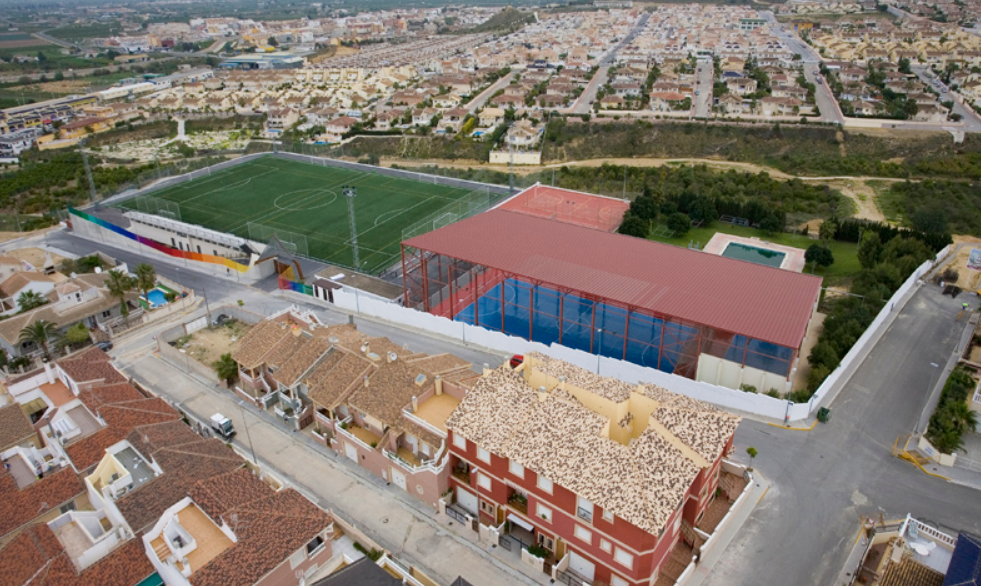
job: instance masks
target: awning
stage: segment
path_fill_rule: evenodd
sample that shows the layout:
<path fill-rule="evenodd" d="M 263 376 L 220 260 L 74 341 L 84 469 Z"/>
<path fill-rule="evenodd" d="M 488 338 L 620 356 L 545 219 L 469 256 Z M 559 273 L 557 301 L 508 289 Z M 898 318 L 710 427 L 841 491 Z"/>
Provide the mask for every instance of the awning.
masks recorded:
<path fill-rule="evenodd" d="M 511 522 L 527 531 L 532 532 L 534 531 L 534 527 L 529 523 L 516 515 L 512 513 L 509 513 L 507 519 Z"/>

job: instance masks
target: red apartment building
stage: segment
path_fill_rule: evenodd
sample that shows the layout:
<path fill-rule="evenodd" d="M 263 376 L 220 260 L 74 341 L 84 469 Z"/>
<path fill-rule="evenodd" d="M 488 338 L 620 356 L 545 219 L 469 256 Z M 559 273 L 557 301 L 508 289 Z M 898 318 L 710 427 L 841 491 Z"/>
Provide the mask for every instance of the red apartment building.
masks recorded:
<path fill-rule="evenodd" d="M 678 540 L 690 536 L 716 494 L 723 459 L 730 452 L 739 417 L 653 385 L 634 385 L 597 375 L 561 361 L 533 353 L 513 371 L 507 364 L 482 376 L 448 420 L 454 503 L 479 518 L 481 532 L 495 532 L 524 546 L 537 545 L 548 550 L 542 569 L 568 583 L 596 582 L 624 586 L 654 583 Z"/>

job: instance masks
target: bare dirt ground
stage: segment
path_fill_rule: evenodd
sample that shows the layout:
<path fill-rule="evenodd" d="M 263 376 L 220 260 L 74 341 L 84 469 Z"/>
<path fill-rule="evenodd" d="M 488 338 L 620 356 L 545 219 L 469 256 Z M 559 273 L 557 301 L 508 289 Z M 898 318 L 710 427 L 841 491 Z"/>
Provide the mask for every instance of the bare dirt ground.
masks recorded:
<path fill-rule="evenodd" d="M 977 291 L 981 286 L 981 271 L 971 270 L 967 268 L 967 264 L 968 258 L 973 247 L 969 246 L 964 246 L 958 250 L 956 254 L 952 256 L 948 262 L 944 264 L 942 272 L 948 269 L 952 269 L 958 273 L 958 278 L 956 282 L 950 283 L 956 285 L 962 289 L 969 291 Z M 981 243 L 981 239 L 967 236 L 954 236 L 955 244 L 964 243 Z"/>
<path fill-rule="evenodd" d="M 837 189 L 844 195 L 853 201 L 856 206 L 855 218 L 887 223 L 887 220 L 875 203 L 876 191 L 859 178 L 855 180 L 836 180 L 827 182 L 832 188 Z"/>
<path fill-rule="evenodd" d="M 39 269 L 43 267 L 45 260 L 45 255 L 50 254 L 56 268 L 65 257 L 52 253 L 47 253 L 39 248 L 30 247 L 26 248 L 15 249 L 7 252 L 5 254 L 26 262 Z M 25 233 L 0 233 L 0 239 L 4 235 L 9 234 L 13 234 L 17 237 L 25 236 Z"/>
<path fill-rule="evenodd" d="M 200 330 L 191 335 L 188 341 L 181 347 L 188 355 L 206 366 L 210 366 L 224 354 L 233 352 L 238 349 L 243 336 L 251 329 L 251 325 L 236 320 L 227 323 L 220 327 L 211 327 Z"/>

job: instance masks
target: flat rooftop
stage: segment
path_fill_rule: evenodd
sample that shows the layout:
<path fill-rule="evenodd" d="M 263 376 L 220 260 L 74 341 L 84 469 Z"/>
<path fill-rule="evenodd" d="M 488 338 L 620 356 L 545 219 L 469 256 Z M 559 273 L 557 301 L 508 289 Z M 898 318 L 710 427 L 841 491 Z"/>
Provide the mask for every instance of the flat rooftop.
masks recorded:
<path fill-rule="evenodd" d="M 134 449 L 128 447 L 123 450 L 114 454 L 115 457 L 132 476 L 133 480 L 132 490 L 138 489 L 141 485 L 155 477 L 155 472 L 149 465 Z"/>
<path fill-rule="evenodd" d="M 446 420 L 459 404 L 459 400 L 445 393 L 431 397 L 420 405 L 414 415 L 446 433 L 447 430 L 446 425 Z"/>

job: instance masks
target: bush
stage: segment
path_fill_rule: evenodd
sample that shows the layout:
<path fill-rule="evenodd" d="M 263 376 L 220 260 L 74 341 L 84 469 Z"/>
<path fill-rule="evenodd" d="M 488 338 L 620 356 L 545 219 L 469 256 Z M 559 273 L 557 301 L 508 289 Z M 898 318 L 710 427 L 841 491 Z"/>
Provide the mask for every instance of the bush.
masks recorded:
<path fill-rule="evenodd" d="M 750 393 L 756 394 L 758 391 L 756 386 L 746 384 L 742 384 L 741 386 L 740 384 L 740 389 L 745 392 Z"/>
<path fill-rule="evenodd" d="M 978 414 L 970 409 L 967 402 L 976 385 L 974 378 L 963 368 L 958 367 L 950 375 L 945 383 L 937 406 L 931 416 L 925 436 L 935 448 L 946 454 L 950 454 L 964 449 L 963 434 L 968 431 L 976 431 L 978 424 Z"/>
<path fill-rule="evenodd" d="M 688 215 L 680 212 L 678 212 L 670 215 L 667 219 L 667 227 L 674 232 L 676 236 L 684 235 L 689 232 L 691 225 L 691 220 Z"/>

